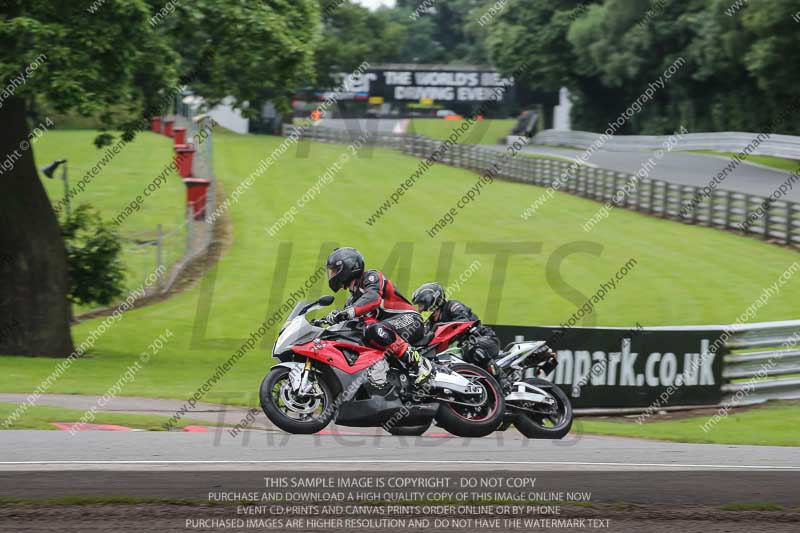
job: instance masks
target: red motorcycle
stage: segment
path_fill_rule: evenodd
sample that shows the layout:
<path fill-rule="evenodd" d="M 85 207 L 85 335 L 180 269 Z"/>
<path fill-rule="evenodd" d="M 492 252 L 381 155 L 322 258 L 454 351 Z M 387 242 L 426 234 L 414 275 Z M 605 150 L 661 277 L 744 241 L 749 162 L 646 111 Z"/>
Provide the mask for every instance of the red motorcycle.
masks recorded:
<path fill-rule="evenodd" d="M 279 360 L 264 379 L 260 389 L 261 406 L 268 418 L 278 427 L 290 433 L 311 434 L 321 430 L 334 420 L 338 425 L 361 427 L 382 427 L 392 433 L 394 428 L 423 425 L 428 426 L 435 420 L 438 425 L 456 436 L 479 437 L 492 433 L 501 423 L 505 410 L 503 392 L 496 380 L 484 369 L 465 363 L 457 363 L 442 367 L 437 366 L 429 379 L 417 387 L 411 382 L 402 361 L 364 344 L 364 332 L 367 322 L 356 318 L 333 326 L 321 320 L 308 321 L 305 316 L 309 312 L 333 304 L 333 296 L 324 296 L 312 303 L 300 302 L 289 315 L 273 348 L 273 356 Z"/>
<path fill-rule="evenodd" d="M 503 421 L 497 429 L 506 430 L 512 423 L 521 434 L 529 438 L 544 439 L 562 439 L 569 433 L 573 420 L 573 412 L 568 396 L 557 386 L 543 378 L 554 371 L 558 364 L 555 352 L 543 341 L 523 341 L 510 342 L 489 367 L 491 375 L 500 383 L 504 397 L 506 410 Z M 443 366 L 465 363 L 460 344 L 479 322 L 454 322 L 440 324 L 435 331 L 429 333 L 416 344 L 422 355 Z M 430 427 L 426 424 L 395 426 L 388 429 L 392 434 L 413 436 L 422 434 Z"/>

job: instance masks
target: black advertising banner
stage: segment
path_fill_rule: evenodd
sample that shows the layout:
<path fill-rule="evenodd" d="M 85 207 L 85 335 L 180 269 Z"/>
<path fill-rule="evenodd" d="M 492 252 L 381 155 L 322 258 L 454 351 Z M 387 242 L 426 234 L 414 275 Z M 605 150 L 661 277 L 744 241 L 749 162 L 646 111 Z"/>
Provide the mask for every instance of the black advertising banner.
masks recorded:
<path fill-rule="evenodd" d="M 371 78 L 370 96 L 381 96 L 386 101 L 418 101 L 426 99 L 442 102 L 467 102 L 497 100 L 501 99 L 507 89 L 513 85 L 512 79 L 502 77 L 498 72 L 492 70 L 476 71 L 464 71 L 445 69 L 436 71 L 398 68 L 399 69 L 369 70 L 366 76 Z"/>
<path fill-rule="evenodd" d="M 416 65 L 397 65 L 397 68 L 370 68 L 350 74 L 340 73 L 340 90 L 332 92 L 328 91 L 320 91 L 323 97 L 334 97 L 338 100 L 365 100 L 369 98 L 377 98 L 381 102 L 418 102 L 425 101 L 465 103 L 503 100 L 514 87 L 513 79 L 502 76 L 498 71 L 484 69 L 480 70 L 451 68 L 445 67 L 434 70 Z"/>
<path fill-rule="evenodd" d="M 548 377 L 568 394 L 575 408 L 612 408 L 717 404 L 721 399 L 722 361 L 725 348 L 713 349 L 723 331 L 719 329 L 696 329 L 692 328 L 650 329 L 578 328 L 508 326 L 492 326 L 505 344 L 521 337 L 527 340 L 545 340 L 557 354 L 559 367 Z"/>

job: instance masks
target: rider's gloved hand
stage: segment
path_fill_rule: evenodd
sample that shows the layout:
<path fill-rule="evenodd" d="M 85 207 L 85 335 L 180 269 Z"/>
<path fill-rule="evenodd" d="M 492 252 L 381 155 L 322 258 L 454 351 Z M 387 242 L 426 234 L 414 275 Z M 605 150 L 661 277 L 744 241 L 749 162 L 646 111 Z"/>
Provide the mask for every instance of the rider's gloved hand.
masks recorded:
<path fill-rule="evenodd" d="M 333 310 L 325 317 L 325 321 L 331 324 L 335 324 L 352 318 L 351 313 L 349 309 L 343 309 L 341 310 Z"/>

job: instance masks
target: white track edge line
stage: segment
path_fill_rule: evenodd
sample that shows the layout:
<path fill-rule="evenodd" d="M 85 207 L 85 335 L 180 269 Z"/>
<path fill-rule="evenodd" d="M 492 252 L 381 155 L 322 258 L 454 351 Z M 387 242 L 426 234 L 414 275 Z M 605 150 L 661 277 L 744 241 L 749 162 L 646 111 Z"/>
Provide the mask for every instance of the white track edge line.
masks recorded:
<path fill-rule="evenodd" d="M 662 463 L 634 463 L 588 462 L 524 461 L 449 460 L 352 460 L 348 461 L 336 460 L 187 460 L 99 460 L 95 461 L 85 460 L 65 460 L 63 461 L 0 461 L 0 466 L 7 465 L 96 465 L 173 464 L 330 464 L 482 464 L 507 465 L 593 466 L 685 468 L 753 469 L 767 469 L 800 470 L 800 466 L 760 465 L 729 465 Z"/>

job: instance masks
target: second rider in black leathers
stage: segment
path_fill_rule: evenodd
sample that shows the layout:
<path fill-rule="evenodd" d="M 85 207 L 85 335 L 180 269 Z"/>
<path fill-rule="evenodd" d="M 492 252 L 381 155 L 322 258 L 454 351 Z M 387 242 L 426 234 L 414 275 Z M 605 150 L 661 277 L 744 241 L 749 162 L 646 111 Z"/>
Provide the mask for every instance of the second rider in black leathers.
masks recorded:
<path fill-rule="evenodd" d="M 500 348 L 500 340 L 492 329 L 479 323 L 479 317 L 465 304 L 456 300 L 447 300 L 444 288 L 439 283 L 427 283 L 420 286 L 412 295 L 412 301 L 420 313 L 429 312 L 430 316 L 425 323 L 426 333 L 435 330 L 438 325 L 450 322 L 478 322 L 465 340 L 461 342 L 460 346 L 467 362 L 489 369 L 494 358 L 498 355 Z"/>

